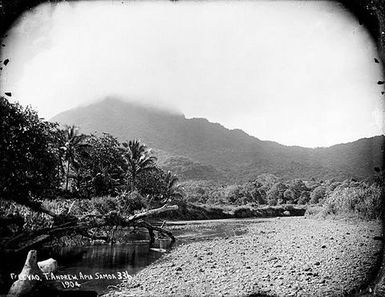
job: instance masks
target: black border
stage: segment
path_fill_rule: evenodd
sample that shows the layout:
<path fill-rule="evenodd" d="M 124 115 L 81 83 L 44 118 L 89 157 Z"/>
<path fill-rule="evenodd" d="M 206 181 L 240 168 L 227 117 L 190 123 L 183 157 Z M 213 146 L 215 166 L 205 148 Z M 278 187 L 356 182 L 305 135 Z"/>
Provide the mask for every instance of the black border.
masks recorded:
<path fill-rule="evenodd" d="M 338 2 L 351 12 L 358 20 L 361 25 L 365 26 L 368 31 L 375 42 L 377 47 L 379 57 L 383 65 L 385 65 L 385 0 L 329 0 L 334 2 Z M 82 0 L 72 0 L 68 1 L 62 0 L 0 0 L 0 35 L 2 41 L 6 33 L 23 13 L 34 8 L 41 3 L 74 2 Z M 344 296 L 385 296 L 385 260 L 384 245 L 385 237 L 383 237 L 382 244 L 382 255 L 376 264 L 376 268 L 369 282 L 363 288 L 355 288 Z M 383 204 L 385 207 L 385 185 L 382 185 L 382 198 Z M 383 213 L 382 224 L 384 233 L 385 227 L 385 211 Z M 383 148 L 383 154 L 382 169 L 385 170 L 385 157 Z M 132 0 L 111 0 L 114 1 L 134 1 Z M 0 51 L 4 47 L 0 45 Z M 309 0 L 313 2 L 318 0 Z M 203 1 L 211 1 L 209 0 L 200 0 Z M 176 0 L 168 0 L 171 1 L 178 1 Z M 385 142 L 382 147 L 385 147 Z M 383 99 L 385 102 L 385 95 Z M 257 294 L 252 296 L 259 296 Z"/>

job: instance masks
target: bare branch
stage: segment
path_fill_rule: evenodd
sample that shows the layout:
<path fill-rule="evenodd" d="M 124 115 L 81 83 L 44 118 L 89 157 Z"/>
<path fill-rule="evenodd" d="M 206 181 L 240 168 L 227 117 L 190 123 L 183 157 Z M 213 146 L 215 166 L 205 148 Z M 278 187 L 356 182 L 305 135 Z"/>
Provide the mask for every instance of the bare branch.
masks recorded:
<path fill-rule="evenodd" d="M 164 212 L 178 209 L 178 206 L 176 205 L 167 206 L 169 205 L 164 205 L 161 207 L 156 209 L 152 209 L 145 212 L 133 215 L 128 218 L 129 221 L 133 221 L 156 214 L 158 214 Z"/>

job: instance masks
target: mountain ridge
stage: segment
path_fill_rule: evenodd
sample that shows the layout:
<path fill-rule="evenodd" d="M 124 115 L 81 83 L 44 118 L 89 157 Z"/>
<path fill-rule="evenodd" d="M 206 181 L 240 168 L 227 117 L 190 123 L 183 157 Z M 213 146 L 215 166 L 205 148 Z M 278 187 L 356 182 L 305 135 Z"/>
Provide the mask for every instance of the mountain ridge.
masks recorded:
<path fill-rule="evenodd" d="M 225 182 L 240 182 L 251 179 L 262 173 L 272 173 L 287 178 L 315 178 L 322 179 L 331 178 L 342 179 L 352 177 L 360 179 L 368 178 L 372 173 L 375 166 L 382 167 L 382 150 L 385 137 L 383 135 L 360 139 L 353 142 L 318 148 L 309 148 L 297 146 L 286 146 L 273 141 L 264 141 L 248 134 L 240 129 L 228 129 L 219 123 L 213 123 L 204 118 L 195 118 L 187 119 L 182 113 L 166 111 L 116 99 L 109 98 L 89 105 L 75 108 L 60 113 L 50 120 L 64 124 L 74 124 L 80 127 L 82 133 L 106 132 L 116 136 L 120 141 L 124 141 L 135 138 L 142 140 L 150 147 L 162 153 L 161 165 L 171 170 L 179 172 L 182 179 L 210 179 Z M 190 169 L 189 174 L 183 174 L 182 166 Z M 204 169 L 211 173 L 204 175 Z M 180 164 L 178 165 L 175 158 L 179 158 Z"/>

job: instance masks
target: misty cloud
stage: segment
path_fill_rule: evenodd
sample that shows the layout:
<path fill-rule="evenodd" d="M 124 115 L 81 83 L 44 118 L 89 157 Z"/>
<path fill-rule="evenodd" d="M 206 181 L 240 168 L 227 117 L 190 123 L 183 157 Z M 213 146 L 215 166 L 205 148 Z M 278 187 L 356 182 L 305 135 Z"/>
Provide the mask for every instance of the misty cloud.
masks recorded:
<path fill-rule="evenodd" d="M 380 93 L 382 89 L 376 82 L 382 78 L 381 65 L 372 61 L 377 55 L 375 46 L 366 31 L 354 18 L 335 3 L 317 1 L 197 2 L 140 2 L 90 2 L 46 4 L 25 15 L 10 33 L 2 56 L 11 58 L 2 76 L 2 92 L 12 91 L 13 97 L 23 104 L 31 104 L 45 117 L 49 118 L 61 111 L 113 95 L 130 100 L 181 111 L 188 117 L 204 117 L 214 122 L 218 122 L 229 128 L 238 128 L 261 139 L 273 140 L 284 144 L 308 146 L 325 146 L 383 133 L 378 124 L 382 109 Z"/>

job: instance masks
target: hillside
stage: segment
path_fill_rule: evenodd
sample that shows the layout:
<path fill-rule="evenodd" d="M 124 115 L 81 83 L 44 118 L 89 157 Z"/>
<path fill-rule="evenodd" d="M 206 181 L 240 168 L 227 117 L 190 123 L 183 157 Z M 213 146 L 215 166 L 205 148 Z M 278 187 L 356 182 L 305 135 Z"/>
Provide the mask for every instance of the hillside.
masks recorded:
<path fill-rule="evenodd" d="M 314 149 L 291 146 L 286 146 L 270 141 L 262 141 L 238 129 L 230 130 L 217 123 L 212 123 L 202 118 L 186 119 L 183 114 L 148 107 L 111 98 L 83 107 L 76 108 L 60 113 L 50 120 L 64 124 L 74 124 L 80 127 L 83 133 L 106 132 L 118 137 L 121 141 L 138 138 L 154 149 L 159 159 L 161 166 L 176 173 L 183 179 L 205 179 L 223 182 L 239 182 L 252 179 L 262 173 L 273 173 L 286 179 L 297 178 L 309 179 L 313 177 L 319 179 L 327 179 L 331 178 L 342 179 L 353 177 L 360 179 L 370 177 L 373 173 L 373 167 L 382 165 L 382 153 L 381 148 L 384 142 L 384 136 L 361 139 L 351 143 L 341 144 L 326 148 L 318 148 Z"/>

